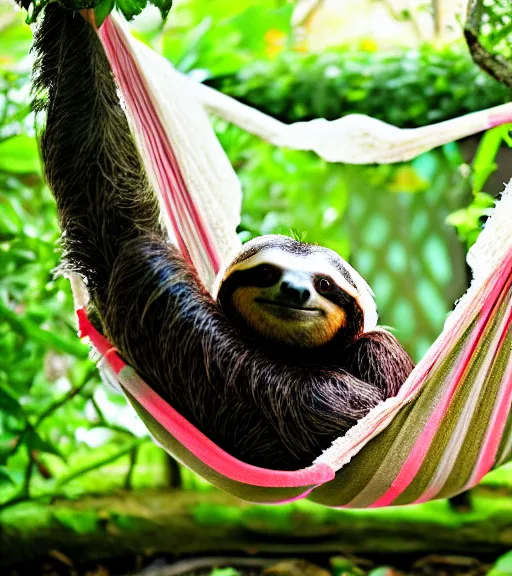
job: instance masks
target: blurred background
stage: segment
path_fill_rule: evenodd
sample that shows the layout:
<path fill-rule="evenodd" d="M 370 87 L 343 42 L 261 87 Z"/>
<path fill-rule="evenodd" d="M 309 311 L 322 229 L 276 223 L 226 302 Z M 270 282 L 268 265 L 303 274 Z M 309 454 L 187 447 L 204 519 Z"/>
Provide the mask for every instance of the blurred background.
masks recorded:
<path fill-rule="evenodd" d="M 59 262 L 58 231 L 55 205 L 43 181 L 33 116 L 30 111 L 31 30 L 11 1 L 0 0 L 0 565 L 24 565 L 39 557 L 32 574 L 79 570 L 76 563 L 85 562 L 91 574 L 122 573 L 135 562 L 146 566 L 158 552 L 173 557 L 219 551 L 262 551 L 277 553 L 302 549 L 315 553 L 351 550 L 367 555 L 451 551 L 481 555 L 472 564 L 420 567 L 416 573 L 479 574 L 512 544 L 512 471 L 504 468 L 486 478 L 482 491 L 500 494 L 499 505 L 475 500 L 466 515 L 444 502 L 397 510 L 371 511 L 331 511 L 303 502 L 279 508 L 244 505 L 217 492 L 155 447 L 143 426 L 123 399 L 102 386 L 86 346 L 77 339 L 69 283 L 52 275 Z M 512 89 L 488 76 L 473 63 L 463 38 L 466 3 L 458 0 L 258 0 L 176 0 L 164 25 L 157 8 L 149 7 L 139 14 L 138 4 L 123 0 L 122 8 L 136 16 L 129 24 L 137 37 L 167 57 L 180 71 L 287 123 L 321 117 L 333 119 L 355 111 L 410 129 L 511 101 Z M 336 250 L 356 267 L 374 289 L 382 324 L 391 326 L 415 360 L 419 360 L 439 334 L 447 314 L 467 288 L 470 277 L 464 256 L 478 235 L 487 210 L 512 175 L 510 124 L 427 153 L 405 164 L 361 166 L 329 164 L 310 153 L 276 148 L 214 117 L 214 128 L 242 182 L 244 197 L 240 235 L 243 240 L 265 233 L 293 234 Z M 512 62 L 512 10 L 509 0 L 486 2 L 480 42 L 506 60 Z M 336 560 L 330 573 L 365 574 L 381 560 Z M 127 558 L 126 564 L 117 559 L 118 573 L 108 562 L 113 558 Z"/>

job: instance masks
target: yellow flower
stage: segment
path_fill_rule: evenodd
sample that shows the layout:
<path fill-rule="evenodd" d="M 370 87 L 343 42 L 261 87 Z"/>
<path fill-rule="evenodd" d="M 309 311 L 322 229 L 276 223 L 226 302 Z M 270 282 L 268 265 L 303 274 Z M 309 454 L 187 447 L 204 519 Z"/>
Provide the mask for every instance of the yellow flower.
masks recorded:
<path fill-rule="evenodd" d="M 374 52 L 378 50 L 378 46 L 374 39 L 365 39 L 360 42 L 360 49 L 369 52 Z"/>
<path fill-rule="evenodd" d="M 283 48 L 285 44 L 286 38 L 286 34 L 280 30 L 276 29 L 271 29 L 266 32 L 264 37 L 265 45 L 265 53 L 270 56 L 274 56 L 278 54 Z"/>

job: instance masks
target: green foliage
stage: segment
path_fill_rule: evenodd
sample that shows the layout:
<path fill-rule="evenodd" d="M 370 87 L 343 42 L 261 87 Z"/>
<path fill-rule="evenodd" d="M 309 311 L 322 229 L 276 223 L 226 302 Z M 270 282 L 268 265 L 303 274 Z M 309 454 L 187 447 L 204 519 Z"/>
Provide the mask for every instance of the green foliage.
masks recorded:
<path fill-rule="evenodd" d="M 201 0 L 190 0 L 175 6 L 161 38 L 159 30 L 151 40 L 177 68 L 244 102 L 286 122 L 302 121 L 320 117 L 335 119 L 350 113 L 363 113 L 403 127 L 421 126 L 510 101 L 512 91 L 482 72 L 473 62 L 463 42 L 442 46 L 425 44 L 419 48 L 388 50 L 376 50 L 374 43 L 368 43 L 368 50 L 347 46 L 331 49 L 325 53 L 303 53 L 295 40 L 290 24 L 291 4 L 283 0 L 265 0 L 256 4 L 250 0 L 235 3 L 222 0 L 206 3 Z"/>
<path fill-rule="evenodd" d="M 512 143 L 509 133 L 512 125 L 508 124 L 494 128 L 485 133 L 480 143 L 472 164 L 470 179 L 473 197 L 468 206 L 452 213 L 447 219 L 447 223 L 455 227 L 461 240 L 465 242 L 468 249 L 474 244 L 482 228 L 483 220 L 495 203 L 493 196 L 483 191 L 488 178 L 497 168 L 496 157 L 500 148 L 504 143 L 511 147 Z"/>
<path fill-rule="evenodd" d="M 496 156 L 503 140 L 508 139 L 508 131 L 511 125 L 503 125 L 490 130 L 485 134 L 481 141 L 473 162 L 472 181 L 472 190 L 474 195 L 481 192 L 489 176 L 497 169 L 497 165 L 495 161 Z"/>
<path fill-rule="evenodd" d="M 77 339 L 70 290 L 66 280 L 53 277 L 59 262 L 58 238 L 59 233 L 54 201 L 42 178 L 39 156 L 28 101 L 28 76 L 5 71 L 1 77 L 0 123 L 0 501 L 18 500 L 45 493 L 64 493 L 64 488 L 73 490 L 73 479 L 125 456 L 141 443 L 126 426 L 118 426 L 114 419 L 107 423 L 104 412 L 120 411 L 116 400 L 99 388 L 97 370 L 89 360 L 87 347 Z M 100 460 L 89 444 L 103 447 L 108 442 L 117 447 L 111 452 L 104 452 Z"/>
<path fill-rule="evenodd" d="M 292 4 L 284 0 L 263 0 L 257 3 L 250 0 L 242 0 L 236 3 L 228 0 L 218 0 L 206 4 L 200 0 L 191 0 L 175 7 L 172 18 L 162 35 L 162 50 L 164 55 L 175 63 L 178 69 L 187 72 L 193 71 L 201 80 L 235 74 L 256 60 L 265 61 L 272 58 L 274 48 L 282 49 L 290 44 Z"/>
<path fill-rule="evenodd" d="M 488 576 L 512 576 L 512 551 L 509 552 L 501 556 L 497 561 L 491 570 L 489 571 Z"/>
<path fill-rule="evenodd" d="M 241 576 L 241 572 L 231 567 L 226 567 L 224 568 L 215 568 L 210 572 L 210 576 Z"/>
<path fill-rule="evenodd" d="M 487 214 L 490 208 L 494 207 L 494 198 L 488 194 L 479 192 L 475 194 L 469 205 L 452 213 L 447 219 L 447 223 L 455 227 L 461 240 L 465 242 L 468 249 L 474 244 L 482 228 L 482 220 Z"/>
<path fill-rule="evenodd" d="M 308 242 L 323 243 L 348 258 L 350 253 L 349 237 L 343 223 L 349 200 L 345 167 L 328 163 L 312 154 L 273 147 L 257 138 L 221 121 L 216 121 L 215 126 L 217 134 L 240 178 L 244 192 L 241 226 L 239 230 L 242 240 L 246 241 L 258 235 L 274 233 L 292 235 Z"/>
<path fill-rule="evenodd" d="M 470 0 L 470 8 L 467 26 L 475 31 L 482 46 L 492 55 L 503 61 L 507 61 L 512 63 L 512 22 L 510 16 L 510 4 L 509 0 Z"/>
<path fill-rule="evenodd" d="M 512 62 L 512 33 L 511 6 L 509 0 L 494 0 L 491 2 L 483 2 L 482 11 L 481 34 L 482 42 L 485 47 L 492 52 L 499 55 L 504 59 Z"/>
<path fill-rule="evenodd" d="M 166 19 L 172 6 L 172 0 L 16 0 L 27 12 L 26 22 L 30 24 L 36 22 L 39 16 L 47 5 L 54 1 L 58 1 L 63 6 L 68 9 L 76 11 L 87 9 L 95 9 L 96 20 L 99 26 L 108 14 L 116 7 L 128 20 L 141 13 L 144 8 L 149 5 L 153 5 L 159 9 L 163 20 Z"/>

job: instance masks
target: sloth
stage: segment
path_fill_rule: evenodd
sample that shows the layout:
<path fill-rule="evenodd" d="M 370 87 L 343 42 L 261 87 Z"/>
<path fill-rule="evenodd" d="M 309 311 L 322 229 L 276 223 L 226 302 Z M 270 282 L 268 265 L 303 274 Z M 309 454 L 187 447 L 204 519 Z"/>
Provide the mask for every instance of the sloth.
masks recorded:
<path fill-rule="evenodd" d="M 371 290 L 361 276 L 335 252 L 324 247 L 303 243 L 281 235 L 267 235 L 248 242 L 224 271 L 219 274 L 214 292 L 219 305 L 229 319 L 245 333 L 252 333 L 256 343 L 278 345 L 280 354 L 288 348 L 290 355 L 319 363 L 321 359 L 335 361 L 336 352 L 376 325 L 377 313 Z"/>
<path fill-rule="evenodd" d="M 202 285 L 194 269 L 170 243 L 161 224 L 157 197 L 149 184 L 117 92 L 115 82 L 99 39 L 86 19 L 50 3 L 35 37 L 34 91 L 36 112 L 45 112 L 46 124 L 40 143 L 47 181 L 56 201 L 62 233 L 63 254 L 62 273 L 77 273 L 86 283 L 91 299 L 89 313 L 96 325 L 140 376 L 181 414 L 227 452 L 248 463 L 269 468 L 293 470 L 307 466 L 381 401 L 396 394 L 414 366 L 395 336 L 376 326 L 376 310 L 372 295 L 364 280 L 337 254 L 325 248 L 309 245 L 281 236 L 268 236 L 249 242 L 220 276 L 213 297 Z"/>

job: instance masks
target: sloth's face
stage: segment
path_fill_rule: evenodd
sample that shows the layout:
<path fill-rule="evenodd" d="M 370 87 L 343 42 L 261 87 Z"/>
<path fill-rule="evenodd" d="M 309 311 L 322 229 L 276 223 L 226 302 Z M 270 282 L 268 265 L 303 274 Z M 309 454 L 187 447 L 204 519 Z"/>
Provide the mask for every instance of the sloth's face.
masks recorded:
<path fill-rule="evenodd" d="M 331 298 L 338 290 L 332 278 L 321 274 L 313 274 L 306 271 L 288 268 L 284 269 L 270 263 L 263 263 L 239 275 L 241 283 L 232 293 L 232 303 L 234 308 L 253 330 L 269 339 L 289 344 L 307 347 L 317 347 L 331 340 L 346 323 L 346 312 L 340 303 Z"/>
<path fill-rule="evenodd" d="M 272 341 L 300 347 L 318 347 L 330 342 L 335 336 L 342 336 L 350 341 L 363 330 L 364 315 L 358 300 L 358 293 L 348 274 L 343 275 L 331 261 L 335 256 L 341 264 L 341 258 L 330 251 L 316 247 L 296 253 L 275 246 L 263 249 L 233 265 L 219 290 L 219 301 L 226 314 L 235 322 Z"/>

